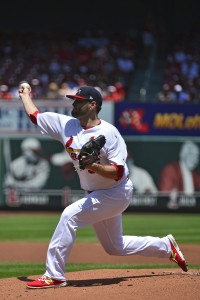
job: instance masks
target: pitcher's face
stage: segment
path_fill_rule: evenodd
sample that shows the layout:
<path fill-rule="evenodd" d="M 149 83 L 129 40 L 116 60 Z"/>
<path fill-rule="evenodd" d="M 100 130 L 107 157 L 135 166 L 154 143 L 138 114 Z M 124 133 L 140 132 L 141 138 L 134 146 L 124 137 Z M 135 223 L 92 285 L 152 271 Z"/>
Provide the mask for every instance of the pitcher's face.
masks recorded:
<path fill-rule="evenodd" d="M 72 112 L 71 110 L 71 115 L 74 117 L 79 119 L 79 118 L 87 115 L 89 111 L 88 106 L 90 102 L 89 101 L 81 100 L 75 100 L 72 105 L 73 107 Z"/>

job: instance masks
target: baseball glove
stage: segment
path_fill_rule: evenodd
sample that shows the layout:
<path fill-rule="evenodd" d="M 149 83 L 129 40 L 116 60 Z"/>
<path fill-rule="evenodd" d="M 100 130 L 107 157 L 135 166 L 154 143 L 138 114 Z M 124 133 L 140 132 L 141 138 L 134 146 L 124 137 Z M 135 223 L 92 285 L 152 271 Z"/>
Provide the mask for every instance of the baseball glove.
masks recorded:
<path fill-rule="evenodd" d="M 82 146 L 79 156 L 79 168 L 83 170 L 84 170 L 86 165 L 89 165 L 97 161 L 98 161 L 101 148 L 105 145 L 106 139 L 104 135 L 100 135 L 94 139 L 92 139 L 87 142 Z"/>

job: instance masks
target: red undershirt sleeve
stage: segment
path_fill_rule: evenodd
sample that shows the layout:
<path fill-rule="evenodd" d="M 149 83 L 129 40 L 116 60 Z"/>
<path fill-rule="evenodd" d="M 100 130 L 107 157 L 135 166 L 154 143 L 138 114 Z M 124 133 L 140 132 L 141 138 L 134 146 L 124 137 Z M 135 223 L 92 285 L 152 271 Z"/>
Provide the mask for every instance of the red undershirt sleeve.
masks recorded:
<path fill-rule="evenodd" d="M 32 114 L 29 115 L 29 117 L 32 123 L 35 123 L 33 124 L 37 125 L 37 114 L 40 113 L 38 110 L 36 111 Z"/>
<path fill-rule="evenodd" d="M 113 165 L 116 169 L 118 173 L 118 178 L 115 180 L 117 181 L 121 179 L 123 175 L 124 171 L 124 166 L 120 165 Z"/>

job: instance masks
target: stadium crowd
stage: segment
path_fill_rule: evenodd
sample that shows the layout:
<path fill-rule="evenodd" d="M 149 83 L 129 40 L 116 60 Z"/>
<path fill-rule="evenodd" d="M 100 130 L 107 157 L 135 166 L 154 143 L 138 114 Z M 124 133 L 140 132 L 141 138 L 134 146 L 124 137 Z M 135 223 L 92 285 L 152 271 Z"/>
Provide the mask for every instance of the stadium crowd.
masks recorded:
<path fill-rule="evenodd" d="M 166 38 L 166 36 L 158 37 L 158 33 L 152 32 L 148 28 L 144 28 L 139 32 L 131 30 L 126 32 L 112 34 L 106 33 L 102 30 L 97 30 L 93 32 L 88 30 L 78 33 L 72 33 L 58 38 L 46 35 L 36 33 L 35 35 L 21 34 L 2 35 L 0 42 L 0 99 L 7 101 L 13 101 L 18 99 L 18 88 L 19 82 L 25 80 L 30 82 L 34 99 L 47 100 L 62 100 L 67 93 L 73 93 L 79 86 L 84 84 L 96 86 L 101 90 L 104 100 L 109 101 L 118 102 L 126 100 L 131 85 L 133 84 L 137 69 L 137 61 L 143 56 L 144 61 L 147 51 L 143 48 L 149 49 L 152 41 L 157 43 L 158 49 L 163 50 L 161 45 Z M 176 34 L 170 43 L 165 42 L 164 56 L 162 58 L 164 63 L 163 78 L 163 85 L 158 87 L 158 92 L 153 102 L 164 103 L 200 103 L 200 35 L 199 26 L 191 28 L 190 34 Z"/>
<path fill-rule="evenodd" d="M 166 54 L 165 61 L 164 71 L 163 86 L 162 90 L 158 93 L 157 98 L 158 101 L 164 103 L 200 103 L 200 30 L 199 25 L 195 25 L 188 34 L 180 34 L 176 35 L 171 44 L 170 48 Z"/>
<path fill-rule="evenodd" d="M 88 31 L 78 34 L 71 34 L 64 38 L 54 38 L 37 34 L 33 36 L 22 34 L 1 37 L 0 44 L 0 98 L 8 101 L 12 101 L 18 98 L 18 88 L 19 82 L 25 80 L 29 82 L 32 86 L 33 97 L 37 99 L 46 100 L 44 99 L 55 100 L 63 99 L 67 93 L 70 93 L 79 86 L 84 84 L 98 86 L 102 91 L 104 100 L 109 100 L 117 102 L 124 101 L 135 70 L 135 57 L 137 49 L 137 43 L 134 37 L 117 34 L 110 36 L 105 34 L 101 29 L 95 32 Z"/>

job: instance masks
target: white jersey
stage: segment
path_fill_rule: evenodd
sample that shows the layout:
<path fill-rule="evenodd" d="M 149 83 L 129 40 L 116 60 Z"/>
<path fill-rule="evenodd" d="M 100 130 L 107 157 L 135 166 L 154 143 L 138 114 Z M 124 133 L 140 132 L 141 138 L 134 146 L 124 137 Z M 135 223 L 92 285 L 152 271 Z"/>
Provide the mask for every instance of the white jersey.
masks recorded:
<path fill-rule="evenodd" d="M 121 183 L 128 175 L 128 169 L 126 164 L 127 154 L 127 150 L 126 145 L 122 137 L 116 127 L 102 119 L 100 124 L 94 127 L 85 129 L 80 125 L 80 121 L 77 119 L 72 117 L 51 112 L 37 114 L 37 123 L 42 134 L 48 135 L 62 143 L 69 154 L 76 169 L 79 175 L 81 188 L 87 191 L 93 191 L 101 189 L 107 189 L 115 187 L 121 184 Z M 78 156 L 83 145 L 92 138 L 101 135 L 99 134 L 106 136 L 106 142 L 104 146 L 100 151 L 99 162 L 103 165 L 120 165 L 124 166 L 124 173 L 121 179 L 117 181 L 117 180 L 106 178 L 91 171 L 86 169 L 82 171 L 78 166 Z"/>

